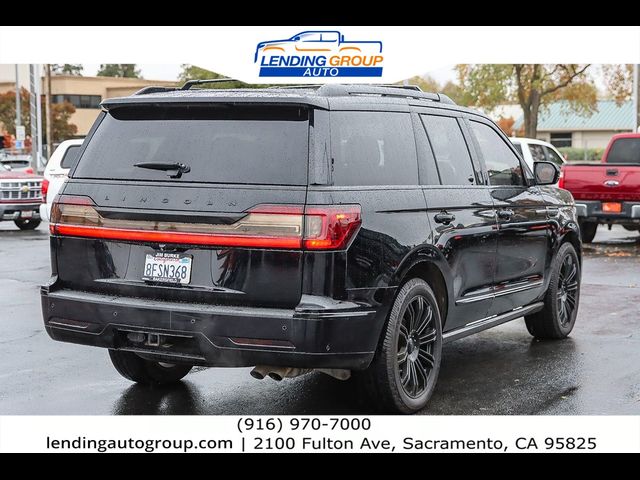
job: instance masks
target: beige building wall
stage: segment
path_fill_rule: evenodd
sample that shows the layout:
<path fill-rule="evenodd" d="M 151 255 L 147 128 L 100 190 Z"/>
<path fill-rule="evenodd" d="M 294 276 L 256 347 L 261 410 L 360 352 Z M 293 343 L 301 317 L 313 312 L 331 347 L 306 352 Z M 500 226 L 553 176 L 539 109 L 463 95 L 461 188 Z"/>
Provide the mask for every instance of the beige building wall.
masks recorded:
<path fill-rule="evenodd" d="M 148 79 L 104 77 L 95 77 L 60 75 L 53 75 L 51 79 L 51 85 L 52 95 L 99 95 L 102 100 L 122 96 L 128 96 L 146 86 L 152 85 L 167 86 L 174 86 L 177 82 L 146 80 Z M 86 135 L 100 112 L 99 108 L 76 108 L 76 112 L 72 116 L 70 121 L 78 127 L 77 135 L 82 136 Z M 0 93 L 4 93 L 15 88 L 15 84 L 10 81 L 0 81 Z M 42 91 L 45 91 L 44 78 Z"/>
<path fill-rule="evenodd" d="M 539 140 L 544 141 L 548 143 L 550 143 L 550 133 L 548 132 L 542 132 L 538 131 L 537 138 Z"/>
<path fill-rule="evenodd" d="M 606 130 L 584 130 L 580 131 L 575 131 L 571 132 L 572 136 L 572 147 L 577 148 L 605 148 L 608 144 L 612 136 L 618 133 L 626 132 L 627 130 L 622 131 Z M 537 137 L 539 139 L 548 142 L 550 142 L 552 132 L 546 131 L 540 132 L 539 130 Z"/>
<path fill-rule="evenodd" d="M 623 133 L 620 131 L 582 131 L 580 132 L 574 132 L 573 141 L 575 146 L 579 148 L 605 148 L 608 144 L 612 136 L 618 133 Z"/>

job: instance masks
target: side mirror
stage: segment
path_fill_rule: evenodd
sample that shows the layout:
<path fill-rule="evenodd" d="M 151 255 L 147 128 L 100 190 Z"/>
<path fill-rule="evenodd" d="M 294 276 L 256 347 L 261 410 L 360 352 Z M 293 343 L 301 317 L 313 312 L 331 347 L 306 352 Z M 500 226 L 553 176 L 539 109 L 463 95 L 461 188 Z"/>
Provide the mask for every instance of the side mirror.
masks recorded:
<path fill-rule="evenodd" d="M 557 165 L 551 162 L 544 161 L 534 162 L 534 171 L 535 181 L 537 185 L 553 185 L 557 183 L 559 179 L 560 174 L 560 170 Z"/>
<path fill-rule="evenodd" d="M 12 171 L 12 167 L 13 168 L 11 165 L 5 165 L 5 167 L 8 171 Z"/>

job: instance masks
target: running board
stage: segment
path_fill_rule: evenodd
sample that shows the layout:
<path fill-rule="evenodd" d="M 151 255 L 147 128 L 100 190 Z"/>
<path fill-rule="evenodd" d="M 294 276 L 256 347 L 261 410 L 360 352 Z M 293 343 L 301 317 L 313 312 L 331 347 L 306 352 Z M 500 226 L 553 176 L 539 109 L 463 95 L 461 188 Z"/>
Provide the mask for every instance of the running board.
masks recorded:
<path fill-rule="evenodd" d="M 443 343 L 448 343 L 474 334 L 482 331 L 508 322 L 529 314 L 535 313 L 541 310 L 544 306 L 544 302 L 539 302 L 523 307 L 519 308 L 501 315 L 491 317 L 470 323 L 460 328 L 447 332 L 443 334 Z"/>

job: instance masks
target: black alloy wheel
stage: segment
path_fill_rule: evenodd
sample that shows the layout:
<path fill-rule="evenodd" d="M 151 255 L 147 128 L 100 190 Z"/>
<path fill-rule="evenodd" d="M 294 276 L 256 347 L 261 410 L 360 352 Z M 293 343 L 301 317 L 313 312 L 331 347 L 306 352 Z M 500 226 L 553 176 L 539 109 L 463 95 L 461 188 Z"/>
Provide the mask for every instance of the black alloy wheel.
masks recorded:
<path fill-rule="evenodd" d="M 433 310 L 423 295 L 418 295 L 407 304 L 401 320 L 397 345 L 397 366 L 403 390 L 411 398 L 419 398 L 424 392 L 427 387 L 429 377 L 435 365 L 434 350 L 437 334 L 434 324 Z"/>
<path fill-rule="evenodd" d="M 550 270 L 550 278 L 548 287 L 544 297 L 544 304 L 542 309 L 536 313 L 525 316 L 525 320 L 528 331 L 534 336 L 541 339 L 562 339 L 568 336 L 573 329 L 577 318 L 579 303 L 581 275 L 581 265 L 575 247 L 570 243 L 564 243 L 559 249 L 553 260 Z"/>
<path fill-rule="evenodd" d="M 355 378 L 360 381 L 367 399 L 381 412 L 411 414 L 425 408 L 434 391 L 440 368 L 442 353 L 442 321 L 438 302 L 432 288 L 423 278 L 412 278 L 402 285 L 393 301 L 378 349 L 368 369 L 362 372 L 354 372 Z"/>
<path fill-rule="evenodd" d="M 566 328 L 572 320 L 572 314 L 575 309 L 577 304 L 578 280 L 578 267 L 573 256 L 567 255 L 564 259 L 560 270 L 557 293 L 557 307 L 561 326 Z"/>

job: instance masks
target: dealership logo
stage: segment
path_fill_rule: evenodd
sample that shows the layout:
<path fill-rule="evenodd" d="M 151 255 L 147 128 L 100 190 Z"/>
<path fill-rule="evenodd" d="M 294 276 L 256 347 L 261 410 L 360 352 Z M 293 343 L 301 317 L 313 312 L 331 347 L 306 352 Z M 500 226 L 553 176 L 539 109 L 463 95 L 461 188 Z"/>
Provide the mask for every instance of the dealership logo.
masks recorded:
<path fill-rule="evenodd" d="M 338 31 L 305 31 L 286 39 L 278 40 L 271 40 L 258 43 L 253 61 L 259 66 L 259 77 L 381 77 L 383 68 L 382 42 L 371 40 L 357 40 L 345 39 L 345 35 Z"/>

